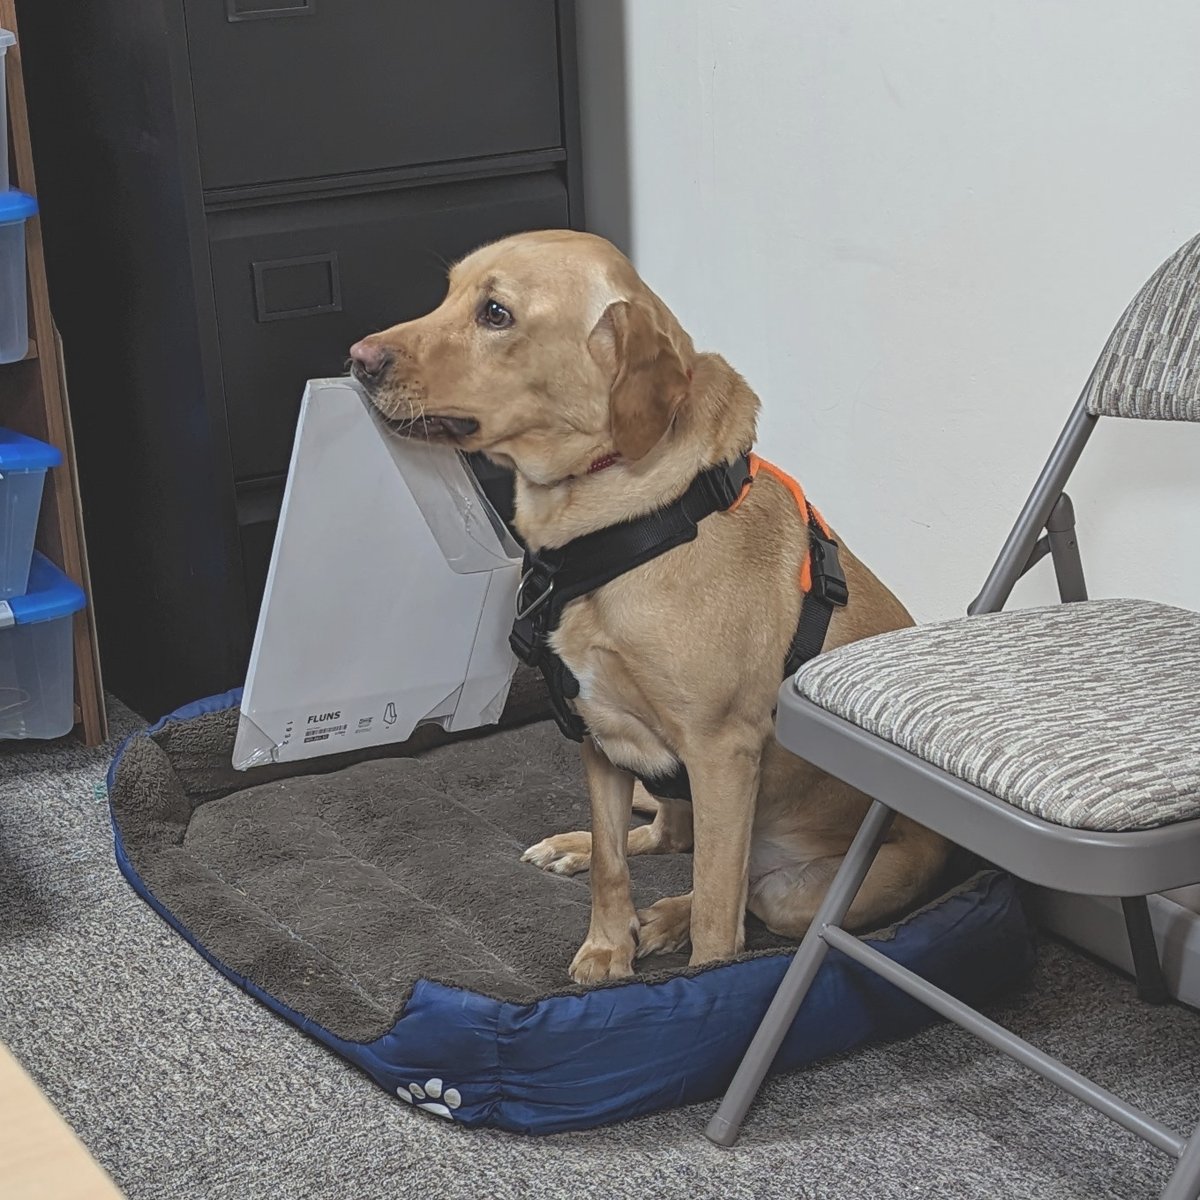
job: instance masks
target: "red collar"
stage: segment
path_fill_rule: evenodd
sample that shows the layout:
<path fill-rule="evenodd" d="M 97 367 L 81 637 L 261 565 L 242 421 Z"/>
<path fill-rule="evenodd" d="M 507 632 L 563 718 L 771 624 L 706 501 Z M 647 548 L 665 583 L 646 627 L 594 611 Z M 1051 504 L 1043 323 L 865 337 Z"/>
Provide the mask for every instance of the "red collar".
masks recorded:
<path fill-rule="evenodd" d="M 621 456 L 618 452 L 613 451 L 596 459 L 588 468 L 587 474 L 590 475 L 600 472 L 614 465 L 620 460 Z"/>

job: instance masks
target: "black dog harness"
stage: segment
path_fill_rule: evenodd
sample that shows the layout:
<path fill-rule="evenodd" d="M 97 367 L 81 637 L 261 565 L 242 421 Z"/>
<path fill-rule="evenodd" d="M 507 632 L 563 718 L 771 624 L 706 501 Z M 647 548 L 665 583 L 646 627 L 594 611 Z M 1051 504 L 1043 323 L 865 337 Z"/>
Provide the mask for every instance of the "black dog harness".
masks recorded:
<path fill-rule="evenodd" d="M 761 468 L 789 487 L 808 524 L 810 550 L 799 582 L 804 596 L 800 619 L 785 660 L 784 678 L 821 652 L 834 609 L 848 603 L 848 588 L 829 528 L 806 499 L 798 483 L 754 454 L 741 454 L 732 462 L 711 467 L 697 475 L 681 497 L 657 511 L 578 537 L 561 547 L 532 551 L 526 548 L 510 644 L 518 659 L 538 669 L 545 679 L 555 720 L 564 735 L 581 743 L 588 727 L 570 703 L 579 695 L 579 681 L 548 643 L 566 606 L 623 574 L 697 537 L 699 522 L 712 514 L 737 508 Z M 640 779 L 652 796 L 691 800 L 690 783 L 683 761 L 671 774 Z"/>

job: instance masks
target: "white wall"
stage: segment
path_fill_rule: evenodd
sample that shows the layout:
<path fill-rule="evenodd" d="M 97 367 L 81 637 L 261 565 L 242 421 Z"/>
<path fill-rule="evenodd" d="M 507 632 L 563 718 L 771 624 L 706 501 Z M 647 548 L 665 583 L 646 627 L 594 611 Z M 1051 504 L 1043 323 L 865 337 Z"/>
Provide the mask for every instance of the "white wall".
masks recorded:
<path fill-rule="evenodd" d="M 852 547 L 925 619 L 961 613 L 973 597 L 1117 316 L 1158 262 L 1200 228 L 1199 73 L 1200 5 L 1180 0 L 598 0 L 579 4 L 589 225 L 622 245 L 704 348 L 718 350 L 745 374 L 765 402 L 759 449 L 796 473 Z M 1200 427 L 1102 421 L 1072 486 L 1092 595 L 1141 594 L 1200 608 Z M 1052 571 L 1046 563 L 1015 594 L 1022 604 L 1053 600 Z"/>

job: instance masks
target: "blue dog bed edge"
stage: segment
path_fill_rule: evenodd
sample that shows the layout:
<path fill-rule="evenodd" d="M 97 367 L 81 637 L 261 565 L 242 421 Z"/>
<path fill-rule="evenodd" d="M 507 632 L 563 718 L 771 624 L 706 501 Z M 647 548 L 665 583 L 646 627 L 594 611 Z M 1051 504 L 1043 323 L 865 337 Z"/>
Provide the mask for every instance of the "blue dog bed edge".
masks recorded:
<path fill-rule="evenodd" d="M 383 1036 L 366 1043 L 345 1041 L 283 1003 L 210 953 L 149 889 L 129 861 L 115 818 L 112 822 L 117 866 L 136 892 L 210 964 L 261 1003 L 361 1069 L 394 1096 L 467 1127 L 489 1126 L 532 1135 L 583 1129 L 721 1096 L 791 959 L 790 953 L 771 954 L 653 983 L 633 981 L 519 1005 L 419 979 L 399 1021 Z M 1033 967 L 1034 939 L 1012 877 L 990 870 L 869 942 L 884 954 L 969 1003 L 977 1004 L 1017 983 Z M 930 1011 L 835 950 L 830 952 L 773 1065 L 776 1071 L 793 1070 L 869 1042 L 908 1035 L 933 1022 Z M 133 737 L 149 736 L 169 724 L 240 705 L 240 689 L 185 705 Z M 110 792 L 127 738 L 109 766 Z"/>

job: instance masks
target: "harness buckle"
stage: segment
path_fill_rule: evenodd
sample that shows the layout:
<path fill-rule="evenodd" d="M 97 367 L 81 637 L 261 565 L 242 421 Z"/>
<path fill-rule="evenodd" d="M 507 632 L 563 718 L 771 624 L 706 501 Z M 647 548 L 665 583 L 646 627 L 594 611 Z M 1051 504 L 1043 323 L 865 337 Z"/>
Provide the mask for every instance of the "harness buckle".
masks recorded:
<path fill-rule="evenodd" d="M 752 475 L 747 455 L 741 453 L 731 461 L 705 471 L 704 478 L 708 489 L 722 511 L 731 508 L 741 495 L 744 489 L 751 481 Z"/>
<path fill-rule="evenodd" d="M 848 585 L 840 563 L 837 544 L 824 536 L 814 521 L 810 528 L 810 548 L 813 591 L 819 598 L 830 604 L 840 607 L 845 606 L 849 599 Z"/>
<path fill-rule="evenodd" d="M 509 645 L 515 656 L 522 662 L 531 666 L 537 665 L 540 660 L 541 652 L 541 640 L 533 629 L 532 622 L 515 622 L 509 635 Z"/>

